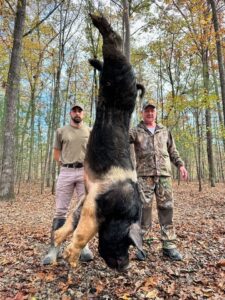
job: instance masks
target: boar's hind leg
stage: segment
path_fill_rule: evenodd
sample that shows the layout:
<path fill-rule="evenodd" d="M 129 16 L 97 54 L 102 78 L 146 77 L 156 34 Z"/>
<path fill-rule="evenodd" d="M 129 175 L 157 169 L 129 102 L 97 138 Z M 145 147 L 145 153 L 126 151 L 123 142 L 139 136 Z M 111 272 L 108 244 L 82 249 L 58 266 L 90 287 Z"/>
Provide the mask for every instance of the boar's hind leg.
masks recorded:
<path fill-rule="evenodd" d="M 82 207 L 84 203 L 85 199 L 85 197 L 84 196 L 81 200 L 80 198 L 78 203 L 75 202 L 73 206 L 71 207 L 71 211 L 69 215 L 66 220 L 65 224 L 62 227 L 55 231 L 54 236 L 54 241 L 56 246 L 58 246 L 64 241 L 65 241 L 68 236 L 73 232 L 76 227 L 78 223 Z"/>
<path fill-rule="evenodd" d="M 102 16 L 98 16 L 90 13 L 91 14 L 89 14 L 95 27 L 99 29 L 100 33 L 104 36 L 103 37 L 108 35 L 113 32 L 114 32 L 112 28 L 108 22 L 107 19 Z"/>
<path fill-rule="evenodd" d="M 67 236 L 73 232 L 73 227 L 74 229 L 73 222 L 73 216 L 71 213 L 66 220 L 65 224 L 62 227 L 55 231 L 54 236 L 54 242 L 55 246 L 59 246 L 65 239 L 66 241 Z"/>
<path fill-rule="evenodd" d="M 81 250 L 82 250 L 91 238 L 95 235 L 98 230 L 98 224 L 96 216 L 95 197 L 93 197 L 92 193 L 89 193 L 86 199 L 83 207 L 82 210 L 79 222 L 76 229 L 73 234 L 72 240 L 68 247 L 65 249 L 64 256 L 69 262 L 71 266 L 75 268 L 80 255 Z"/>

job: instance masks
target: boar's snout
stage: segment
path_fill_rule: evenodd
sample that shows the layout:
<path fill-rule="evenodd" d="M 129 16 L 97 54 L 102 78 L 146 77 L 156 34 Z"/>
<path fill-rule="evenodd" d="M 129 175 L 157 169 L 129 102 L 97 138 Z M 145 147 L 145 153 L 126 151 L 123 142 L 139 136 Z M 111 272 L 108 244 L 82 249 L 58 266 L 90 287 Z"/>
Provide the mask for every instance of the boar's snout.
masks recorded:
<path fill-rule="evenodd" d="M 124 271 L 128 268 L 129 264 L 129 258 L 128 256 L 126 257 L 115 258 L 111 257 L 106 257 L 104 258 L 107 264 L 110 268 L 115 269 L 120 272 Z"/>

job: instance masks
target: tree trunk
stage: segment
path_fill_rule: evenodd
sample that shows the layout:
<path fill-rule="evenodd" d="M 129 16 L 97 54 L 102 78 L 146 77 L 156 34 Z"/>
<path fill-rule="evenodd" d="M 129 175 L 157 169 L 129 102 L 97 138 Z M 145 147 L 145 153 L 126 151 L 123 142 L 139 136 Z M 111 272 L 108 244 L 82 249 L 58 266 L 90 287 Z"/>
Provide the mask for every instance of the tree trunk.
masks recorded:
<path fill-rule="evenodd" d="M 223 56 L 222 52 L 223 52 L 220 39 L 219 26 L 218 18 L 217 16 L 216 5 L 214 0 L 208 0 L 211 6 L 212 10 L 212 16 L 215 33 L 216 41 L 217 58 L 218 62 L 219 72 L 220 82 L 222 99 L 223 109 L 224 125 L 225 127 L 225 78 L 224 65 Z"/>
<path fill-rule="evenodd" d="M 205 112 L 206 126 L 206 130 L 207 146 L 208 168 L 209 166 L 209 178 L 211 185 L 211 187 L 215 187 L 215 180 L 214 161 L 213 153 L 212 138 L 212 133 L 211 116 L 211 112 L 210 110 L 207 106 Z M 204 50 L 202 54 L 203 72 L 203 80 L 204 90 L 206 101 L 207 102 L 209 94 L 209 79 L 208 60 L 208 50 Z"/>
<path fill-rule="evenodd" d="M 162 50 L 160 45 L 160 57 L 159 55 L 160 63 L 159 72 L 159 76 L 160 84 L 159 82 L 160 90 L 160 98 L 159 96 L 161 107 L 161 118 L 163 121 L 164 117 L 164 102 L 163 97 L 164 99 L 163 94 L 163 82 L 162 67 Z"/>
<path fill-rule="evenodd" d="M 52 160 L 51 159 L 51 155 L 50 149 L 52 149 L 52 145 L 50 141 L 51 141 L 51 134 L 53 134 L 52 126 L 51 119 L 52 121 L 51 114 L 52 106 L 50 103 L 49 107 L 48 116 L 47 114 L 47 119 L 49 123 L 47 135 L 46 147 L 44 163 L 43 170 L 44 168 L 41 182 L 41 190 L 44 191 L 45 184 L 45 180 L 46 180 L 46 184 L 49 188 L 50 184 L 50 177 L 48 171 L 48 161 Z"/>
<path fill-rule="evenodd" d="M 197 141 L 197 171 L 199 186 L 199 191 L 202 191 L 202 178 L 201 161 L 202 160 L 201 153 L 201 140 L 199 118 L 199 112 L 197 109 L 196 114 L 196 125 Z"/>
<path fill-rule="evenodd" d="M 224 174 L 223 163 L 223 157 L 221 151 L 221 149 L 219 141 L 217 141 L 217 145 L 219 154 L 219 161 L 218 161 L 220 172 L 220 176 L 223 183 L 225 182 Z"/>
<path fill-rule="evenodd" d="M 2 166 L 0 184 L 0 199 L 12 199 L 15 197 L 14 190 L 14 178 L 15 156 L 15 135 L 16 113 L 16 106 L 18 99 L 19 92 L 20 72 L 21 53 L 22 47 L 22 39 L 24 26 L 26 6 L 26 0 L 18 0 L 17 5 L 17 9 L 13 37 L 13 45 L 10 64 L 7 82 L 7 85 L 5 99 L 5 117 L 4 124 L 5 132 L 3 138 L 3 149 Z"/>
<path fill-rule="evenodd" d="M 127 0 L 123 0 L 123 21 L 125 29 L 124 44 L 124 53 L 128 60 L 129 62 L 130 60 L 130 32 L 129 15 L 129 4 Z"/>
<path fill-rule="evenodd" d="M 18 185 L 17 194 L 19 194 L 20 190 L 20 186 L 22 177 L 23 169 L 24 157 L 23 153 L 25 152 L 24 149 L 24 143 L 27 129 L 27 125 L 30 117 L 31 103 L 29 103 L 29 105 L 28 109 L 26 113 L 25 121 L 23 129 L 21 136 L 20 142 L 20 146 L 18 148 L 17 153 L 18 151 L 17 158 L 18 162 L 16 163 L 18 164 L 17 169 L 16 181 Z"/>
<path fill-rule="evenodd" d="M 60 61 L 57 68 L 56 76 L 56 80 L 54 92 L 53 104 L 52 123 L 52 128 L 54 133 L 59 126 L 60 122 L 60 86 L 62 65 Z M 51 165 L 51 172 L 52 186 L 52 190 L 53 192 L 55 188 L 56 174 L 56 164 L 54 160 L 53 163 Z M 52 134 L 52 140 L 51 145 L 53 145 L 54 134 Z M 61 61 L 62 57 L 60 57 L 60 59 Z"/>
<path fill-rule="evenodd" d="M 27 182 L 31 182 L 32 178 L 32 170 L 33 160 L 34 142 L 34 137 L 35 133 L 34 131 L 35 113 L 36 109 L 35 104 L 35 85 L 34 85 L 31 91 L 31 113 L 30 130 L 30 142 L 29 157 L 28 174 Z"/>
<path fill-rule="evenodd" d="M 217 101 L 216 102 L 218 115 L 219 123 L 220 126 L 223 126 L 223 119 L 221 111 L 221 103 L 219 101 L 220 97 L 218 87 L 217 80 L 214 68 L 213 67 L 213 62 L 211 58 L 211 66 L 213 81 L 214 85 L 215 93 L 217 97 Z M 225 138 L 222 136 L 221 138 L 223 142 L 223 145 L 225 151 Z"/>
<path fill-rule="evenodd" d="M 89 126 L 91 127 L 94 122 L 96 115 L 96 107 L 98 96 L 98 81 L 96 69 L 94 67 L 93 74 L 92 86 L 91 99 L 90 116 Z"/>

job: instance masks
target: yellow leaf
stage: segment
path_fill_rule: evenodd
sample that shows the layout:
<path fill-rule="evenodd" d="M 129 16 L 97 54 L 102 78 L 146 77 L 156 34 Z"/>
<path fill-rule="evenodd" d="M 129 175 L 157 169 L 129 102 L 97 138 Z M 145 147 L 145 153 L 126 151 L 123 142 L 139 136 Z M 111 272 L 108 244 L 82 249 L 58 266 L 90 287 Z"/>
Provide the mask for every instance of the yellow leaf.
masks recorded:
<path fill-rule="evenodd" d="M 213 290 L 209 288 L 202 288 L 203 295 L 208 298 L 209 297 L 213 296 L 214 294 L 214 290 Z"/>
<path fill-rule="evenodd" d="M 130 295 L 131 294 L 125 293 L 124 295 L 120 297 L 120 299 L 125 300 L 131 300 L 132 299 Z"/>
<path fill-rule="evenodd" d="M 154 289 L 152 290 L 145 295 L 145 298 L 150 299 L 155 299 L 157 297 L 158 291 L 159 290 Z"/>

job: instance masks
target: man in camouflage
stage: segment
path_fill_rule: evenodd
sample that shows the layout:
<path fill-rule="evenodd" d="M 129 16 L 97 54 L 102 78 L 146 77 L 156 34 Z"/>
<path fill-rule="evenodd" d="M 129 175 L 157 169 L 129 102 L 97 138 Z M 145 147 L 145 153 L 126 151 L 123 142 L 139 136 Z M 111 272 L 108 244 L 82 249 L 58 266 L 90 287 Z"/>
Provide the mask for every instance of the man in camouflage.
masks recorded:
<path fill-rule="evenodd" d="M 176 248 L 176 237 L 173 225 L 173 199 L 171 173 L 171 162 L 178 168 L 183 179 L 188 179 L 188 173 L 184 166 L 184 163 L 180 157 L 175 145 L 173 138 L 170 132 L 165 126 L 156 123 L 156 115 L 157 117 L 156 107 L 153 101 L 146 102 L 142 109 L 142 116 L 143 120 L 135 128 L 131 129 L 130 136 L 130 143 L 134 145 L 134 149 L 136 158 L 136 166 L 141 196 L 143 202 L 141 222 L 143 233 L 151 227 L 152 219 L 152 204 L 154 195 L 155 193 L 156 198 L 159 221 L 161 228 L 161 235 L 163 254 L 173 260 L 182 260 L 182 256 Z M 139 252 L 137 252 L 137 259 L 141 260 L 145 260 L 145 256 Z"/>

